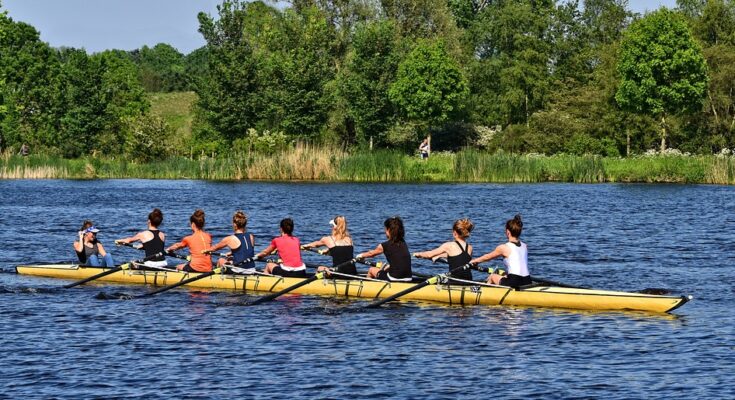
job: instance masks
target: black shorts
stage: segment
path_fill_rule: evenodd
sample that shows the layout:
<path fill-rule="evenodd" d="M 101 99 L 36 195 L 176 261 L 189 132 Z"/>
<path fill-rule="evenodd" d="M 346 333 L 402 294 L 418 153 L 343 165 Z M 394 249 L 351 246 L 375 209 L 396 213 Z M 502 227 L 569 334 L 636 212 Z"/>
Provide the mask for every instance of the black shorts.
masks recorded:
<path fill-rule="evenodd" d="M 516 288 L 523 286 L 532 284 L 532 280 L 530 275 L 528 276 L 522 276 L 511 274 L 509 274 L 500 279 L 499 285 L 511 287 Z"/>
<path fill-rule="evenodd" d="M 200 272 L 195 270 L 189 265 L 191 264 L 187 263 L 186 263 L 182 269 L 181 270 L 181 271 L 186 272 Z"/>
<path fill-rule="evenodd" d="M 271 273 L 274 275 L 276 275 L 284 277 L 291 277 L 304 278 L 306 277 L 306 273 L 305 269 L 297 271 L 290 271 L 284 270 L 280 265 L 276 265 L 278 266 L 274 267 Z"/>
<path fill-rule="evenodd" d="M 376 279 L 381 280 L 393 282 L 403 282 L 410 283 L 414 280 L 404 281 L 394 279 L 390 279 L 388 275 L 388 270 L 380 270 L 376 276 Z"/>

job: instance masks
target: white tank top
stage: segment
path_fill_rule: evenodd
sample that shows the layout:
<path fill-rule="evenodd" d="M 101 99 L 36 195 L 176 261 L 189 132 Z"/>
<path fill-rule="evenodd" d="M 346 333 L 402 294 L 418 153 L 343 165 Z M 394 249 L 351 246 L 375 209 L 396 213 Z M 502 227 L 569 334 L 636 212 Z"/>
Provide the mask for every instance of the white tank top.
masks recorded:
<path fill-rule="evenodd" d="M 507 245 L 510 251 L 510 255 L 504 259 L 504 263 L 507 269 L 508 273 L 520 276 L 529 276 L 527 256 L 527 246 L 522 241 L 520 246 L 510 242 L 505 244 Z"/>

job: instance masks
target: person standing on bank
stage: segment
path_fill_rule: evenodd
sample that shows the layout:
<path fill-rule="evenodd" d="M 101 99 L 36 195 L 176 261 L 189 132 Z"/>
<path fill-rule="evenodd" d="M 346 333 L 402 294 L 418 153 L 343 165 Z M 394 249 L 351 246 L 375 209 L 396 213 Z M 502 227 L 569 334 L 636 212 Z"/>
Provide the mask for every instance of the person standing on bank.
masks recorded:
<path fill-rule="evenodd" d="M 73 246 L 78 258 L 79 262 L 85 265 L 98 267 L 101 266 L 110 268 L 115 266 L 111 255 L 107 253 L 101 243 L 98 241 L 96 236 L 99 231 L 94 225 L 91 220 L 85 220 L 78 234 L 78 240 L 73 243 Z"/>
<path fill-rule="evenodd" d="M 430 154 L 430 144 L 429 139 L 427 136 L 421 143 L 419 147 L 420 157 L 424 160 L 428 159 Z"/>
<path fill-rule="evenodd" d="M 477 265 L 483 262 L 491 260 L 498 257 L 503 257 L 508 274 L 506 277 L 496 273 L 490 275 L 487 282 L 493 284 L 512 287 L 516 288 L 522 286 L 531 284 L 532 282 L 528 267 L 528 252 L 526 244 L 520 241 L 523 225 L 520 215 L 516 215 L 514 218 L 507 221 L 505 227 L 505 232 L 508 242 L 497 246 L 495 250 L 470 261 L 470 263 Z"/>

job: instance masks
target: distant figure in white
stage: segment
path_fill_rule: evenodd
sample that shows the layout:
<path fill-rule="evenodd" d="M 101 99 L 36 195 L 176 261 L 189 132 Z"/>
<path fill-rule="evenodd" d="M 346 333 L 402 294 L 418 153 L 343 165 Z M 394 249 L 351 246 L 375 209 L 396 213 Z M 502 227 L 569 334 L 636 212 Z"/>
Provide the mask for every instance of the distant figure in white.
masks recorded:
<path fill-rule="evenodd" d="M 428 159 L 430 152 L 430 146 L 429 139 L 427 136 L 421 143 L 418 149 L 419 149 L 421 159 L 426 160 L 424 159 Z"/>

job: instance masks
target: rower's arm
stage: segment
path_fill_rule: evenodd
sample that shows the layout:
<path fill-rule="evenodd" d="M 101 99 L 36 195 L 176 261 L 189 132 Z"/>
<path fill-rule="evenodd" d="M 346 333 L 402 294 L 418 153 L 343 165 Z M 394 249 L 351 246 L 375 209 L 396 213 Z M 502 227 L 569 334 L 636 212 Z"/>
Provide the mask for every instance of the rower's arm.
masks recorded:
<path fill-rule="evenodd" d="M 233 236 L 228 236 L 220 241 L 220 242 L 213 246 L 208 249 L 204 250 L 206 252 L 215 252 L 225 247 L 231 247 L 229 242 L 232 237 Z"/>
<path fill-rule="evenodd" d="M 274 246 L 271 244 L 265 249 L 255 255 L 255 258 L 259 259 L 264 257 L 270 254 L 275 250 L 275 246 Z"/>
<path fill-rule="evenodd" d="M 138 241 L 143 242 L 142 233 L 143 232 L 140 232 L 135 235 L 130 237 L 115 240 L 115 243 L 125 243 L 127 244 Z"/>
<path fill-rule="evenodd" d="M 184 241 L 180 242 L 175 243 L 167 248 L 166 251 L 168 252 L 178 250 L 185 247 L 189 247 L 187 245 Z"/>
<path fill-rule="evenodd" d="M 485 254 L 470 261 L 471 264 L 478 264 L 500 257 L 504 256 L 503 249 L 504 245 L 499 245 L 496 249 L 489 253 Z"/>
<path fill-rule="evenodd" d="M 431 259 L 437 257 L 448 256 L 448 247 L 446 243 L 435 249 L 427 251 L 422 252 L 414 253 L 414 257 L 418 258 Z"/>
<path fill-rule="evenodd" d="M 368 251 L 357 255 L 355 258 L 369 258 L 374 257 L 378 255 L 383 254 L 383 249 L 382 244 L 378 244 L 378 246 L 373 250 Z"/>
<path fill-rule="evenodd" d="M 311 248 L 323 246 L 326 246 L 325 239 L 325 237 L 322 237 L 322 238 L 316 241 L 303 245 L 304 248 Z"/>

